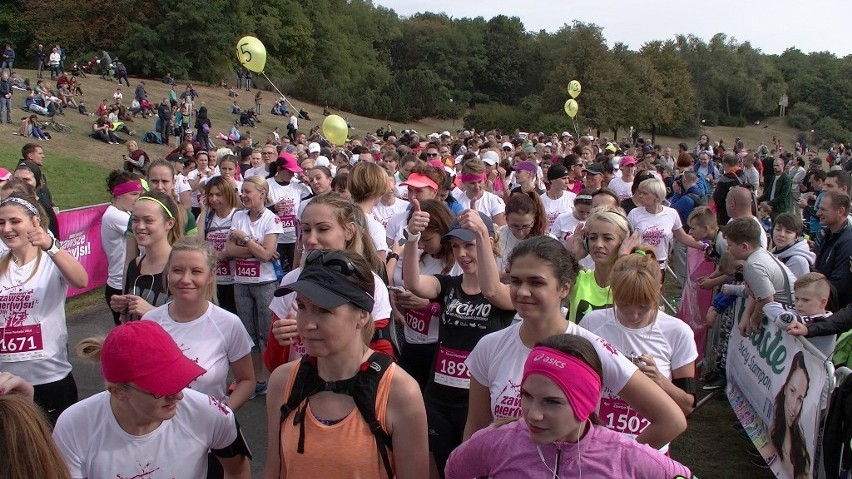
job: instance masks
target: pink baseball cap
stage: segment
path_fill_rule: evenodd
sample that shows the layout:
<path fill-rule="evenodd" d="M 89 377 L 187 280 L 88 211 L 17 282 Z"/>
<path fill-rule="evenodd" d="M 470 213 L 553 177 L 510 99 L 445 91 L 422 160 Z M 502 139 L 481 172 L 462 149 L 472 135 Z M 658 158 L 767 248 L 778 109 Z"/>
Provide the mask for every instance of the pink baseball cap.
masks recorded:
<path fill-rule="evenodd" d="M 625 156 L 621 159 L 620 164 L 620 166 L 627 166 L 636 165 L 637 163 L 636 159 L 632 156 Z"/>
<path fill-rule="evenodd" d="M 428 177 L 424 175 L 417 173 L 411 173 L 408 177 L 406 181 L 402 182 L 401 185 L 406 186 L 411 186 L 415 188 L 420 188 L 427 187 L 431 188 L 436 191 L 440 188 L 438 186 L 434 181 Z"/>
<path fill-rule="evenodd" d="M 106 336 L 100 356 L 102 374 L 107 381 L 115 384 L 133 383 L 146 392 L 159 396 L 170 396 L 178 393 L 200 376 L 204 374 L 206 370 L 185 356 L 173 339 L 158 323 L 146 320 L 130 322 L 115 328 Z"/>
<path fill-rule="evenodd" d="M 13 175 L 7 169 L 0 167 L 0 181 L 7 181 L 11 179 Z"/>
<path fill-rule="evenodd" d="M 282 152 L 276 160 L 276 164 L 279 168 L 283 168 L 294 173 L 299 173 L 304 170 L 298 165 L 298 161 L 295 156 L 289 153 Z"/>

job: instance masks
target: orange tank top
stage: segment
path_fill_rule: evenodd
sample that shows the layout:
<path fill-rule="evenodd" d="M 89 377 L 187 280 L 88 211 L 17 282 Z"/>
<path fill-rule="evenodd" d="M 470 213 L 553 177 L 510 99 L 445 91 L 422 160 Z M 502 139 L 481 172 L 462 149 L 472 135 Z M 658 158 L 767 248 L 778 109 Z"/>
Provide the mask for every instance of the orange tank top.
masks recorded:
<path fill-rule="evenodd" d="M 317 420 L 313 413 L 309 401 L 305 417 L 304 454 L 298 454 L 297 449 L 301 426 L 293 424 L 293 411 L 282 424 L 280 439 L 282 454 L 282 469 L 286 471 L 286 478 L 293 479 L 326 478 L 367 479 L 389 479 L 377 448 L 375 438 L 356 406 L 342 421 L 330 426 L 324 424 Z M 376 417 L 383 428 L 387 429 L 386 413 L 391 381 L 397 364 L 391 363 L 379 382 L 375 405 Z M 285 401 L 290 394 L 298 369 L 297 363 L 291 370 L 285 389 Z M 394 460 L 392 451 L 387 451 L 393 468 Z"/>

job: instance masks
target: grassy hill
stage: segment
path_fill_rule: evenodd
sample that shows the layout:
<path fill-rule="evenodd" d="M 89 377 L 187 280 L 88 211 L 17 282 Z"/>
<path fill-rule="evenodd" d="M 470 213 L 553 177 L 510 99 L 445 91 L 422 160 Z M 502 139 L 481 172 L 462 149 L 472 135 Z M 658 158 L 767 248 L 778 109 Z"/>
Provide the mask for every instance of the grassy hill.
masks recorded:
<path fill-rule="evenodd" d="M 57 204 L 64 209 L 108 201 L 104 180 L 109 170 L 122 167 L 121 155 L 126 152 L 124 145 L 107 145 L 88 136 L 91 130 L 92 118 L 80 115 L 74 110 L 67 110 L 65 116 L 58 117 L 59 121 L 74 128 L 72 133 L 52 133 L 52 141 L 41 142 L 46 154 L 46 172 Z M 236 99 L 230 98 L 226 89 L 195 84 L 195 89 L 200 95 L 196 106 L 207 106 L 212 123 L 211 138 L 220 132 L 228 133 L 236 117 L 229 112 L 234 99 L 242 109 L 253 107 L 255 91 L 240 91 Z M 740 137 L 752 148 L 764 141 L 770 144 L 773 135 L 779 136 L 786 145 L 793 145 L 796 132 L 780 119 L 772 118 L 760 125 L 742 128 L 712 127 L 701 130 L 714 140 L 724 139 L 726 144 L 732 145 L 736 137 Z M 20 155 L 21 146 L 33 140 L 14 135 L 18 127 L 17 123 L 26 113 L 20 109 L 26 96 L 21 92 L 17 92 L 13 98 L 13 125 L 0 125 L 0 166 L 11 169 Z M 118 86 L 114 81 L 108 81 L 92 75 L 85 79 L 79 79 L 85 95 L 82 99 L 90 112 L 94 111 L 101 100 L 105 98 L 111 102 L 113 93 Z M 276 92 L 263 90 L 261 122 L 251 133 L 255 141 L 265 141 L 266 135 L 277 127 L 286 133 L 286 119 L 268 113 L 277 96 Z M 424 133 L 439 132 L 445 130 L 453 132 L 462 128 L 462 122 L 429 118 L 408 124 L 390 124 L 397 131 L 408 128 Z M 364 134 L 389 123 L 385 120 L 373 119 L 343 112 L 335 112 L 350 121 L 354 132 Z M 298 108 L 303 108 L 309 112 L 312 121 L 300 120 L 300 130 L 306 132 L 323 121 L 322 106 L 303 102 L 294 97 L 287 97 Z M 167 97 L 168 86 L 157 80 L 146 80 L 146 89 L 154 102 Z M 154 119 L 137 118 L 130 126 L 139 138 L 154 127 Z M 165 156 L 175 146 L 172 138 L 172 146 L 145 144 L 139 145 L 154 158 Z M 695 138 L 657 137 L 657 142 L 664 146 L 674 146 L 683 141 L 690 145 L 694 144 L 699 132 Z M 121 86 L 125 101 L 129 105 L 139 79 L 131 77 L 131 87 Z M 17 70 L 26 78 L 35 79 L 35 72 L 31 70 Z M 185 89 L 185 82 L 177 86 L 178 95 Z"/>

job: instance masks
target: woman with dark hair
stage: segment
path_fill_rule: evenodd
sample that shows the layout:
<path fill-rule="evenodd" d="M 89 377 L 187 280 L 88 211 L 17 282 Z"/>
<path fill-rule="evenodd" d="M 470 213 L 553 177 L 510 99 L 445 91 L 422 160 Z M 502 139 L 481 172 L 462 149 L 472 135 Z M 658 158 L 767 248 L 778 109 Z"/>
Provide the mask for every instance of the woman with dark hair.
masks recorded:
<path fill-rule="evenodd" d="M 498 266 L 502 272 L 503 259 L 508 258 L 516 245 L 524 239 L 548 234 L 548 217 L 540 196 L 535 190 L 528 192 L 519 192 L 511 194 L 506 204 L 506 224 L 498 228 L 501 255 L 498 261 Z"/>
<path fill-rule="evenodd" d="M 211 177 L 204 187 L 204 193 L 201 199 L 200 220 L 198 234 L 209 242 L 217 253 L 216 277 L 218 305 L 236 315 L 236 307 L 234 293 L 234 280 L 235 264 L 233 258 L 229 257 L 225 251 L 234 216 L 240 204 L 238 195 L 226 178 L 221 176 Z"/>
<path fill-rule="evenodd" d="M 805 363 L 803 351 L 799 351 L 792 358 L 788 375 L 782 387 L 776 395 L 774 402 L 774 411 L 772 423 L 769 429 L 769 443 L 761 450 L 761 454 L 768 458 L 767 463 L 771 466 L 778 460 L 782 469 L 788 473 L 794 479 L 803 479 L 811 477 L 812 462 L 807 449 L 807 444 L 800 422 L 804 399 L 807 395 L 810 384 L 810 376 Z"/>
<path fill-rule="evenodd" d="M 208 111 L 206 106 L 201 106 L 198 111 L 195 124 L 197 141 L 201 144 L 204 149 L 210 148 L 212 144 L 209 139 L 209 134 L 211 130 L 212 126 L 211 122 L 208 117 Z"/>
<path fill-rule="evenodd" d="M 101 237 L 103 248 L 108 260 L 108 277 L 104 292 L 107 306 L 113 296 L 122 294 L 124 271 L 126 263 L 126 233 L 131 211 L 135 202 L 143 191 L 140 179 L 132 173 L 125 171 L 113 170 L 107 178 L 107 189 L 111 196 L 111 203 L 102 216 L 101 229 Z M 120 314 L 113 310 L 113 317 L 115 325 L 120 325 Z"/>
<path fill-rule="evenodd" d="M 467 479 L 473 477 L 486 476 L 496 479 L 582 477 L 584 471 L 588 477 L 645 478 L 652 477 L 692 477 L 691 472 L 684 466 L 664 456 L 649 446 L 640 444 L 601 426 L 595 411 L 599 403 L 604 372 L 600 352 L 588 339 L 572 334 L 560 334 L 538 341 L 524 359 L 520 380 L 517 384 L 522 420 L 511 418 L 477 432 L 452 453 L 446 468 L 446 479 Z"/>
<path fill-rule="evenodd" d="M 425 389 L 437 344 L 441 309 L 439 303 L 418 296 L 404 288 L 403 277 L 403 260 L 396 260 L 391 252 L 388 263 L 393 265 L 393 269 L 389 271 L 393 287 L 391 297 L 393 305 L 404 321 L 404 341 L 399 365 L 416 379 L 422 390 Z M 426 274 L 459 274 L 459 270 L 450 243 L 443 240 L 453 220 L 453 216 L 443 203 L 437 200 L 423 200 L 420 204 L 421 210 L 429 214 L 429 222 L 423 231 L 418 246 L 418 251 L 421 273 Z M 410 210 L 407 214 L 409 222 L 414 210 Z M 408 197 L 415 199 L 415 194 Z"/>

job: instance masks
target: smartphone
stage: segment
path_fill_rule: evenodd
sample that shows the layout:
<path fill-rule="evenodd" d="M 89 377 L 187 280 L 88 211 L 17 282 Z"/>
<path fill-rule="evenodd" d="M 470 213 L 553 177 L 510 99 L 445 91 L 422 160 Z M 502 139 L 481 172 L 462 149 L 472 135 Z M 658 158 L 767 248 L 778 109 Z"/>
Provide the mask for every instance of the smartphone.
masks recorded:
<path fill-rule="evenodd" d="M 406 293 L 407 291 L 405 288 L 397 286 L 388 286 L 388 290 L 391 291 L 398 293 Z"/>

